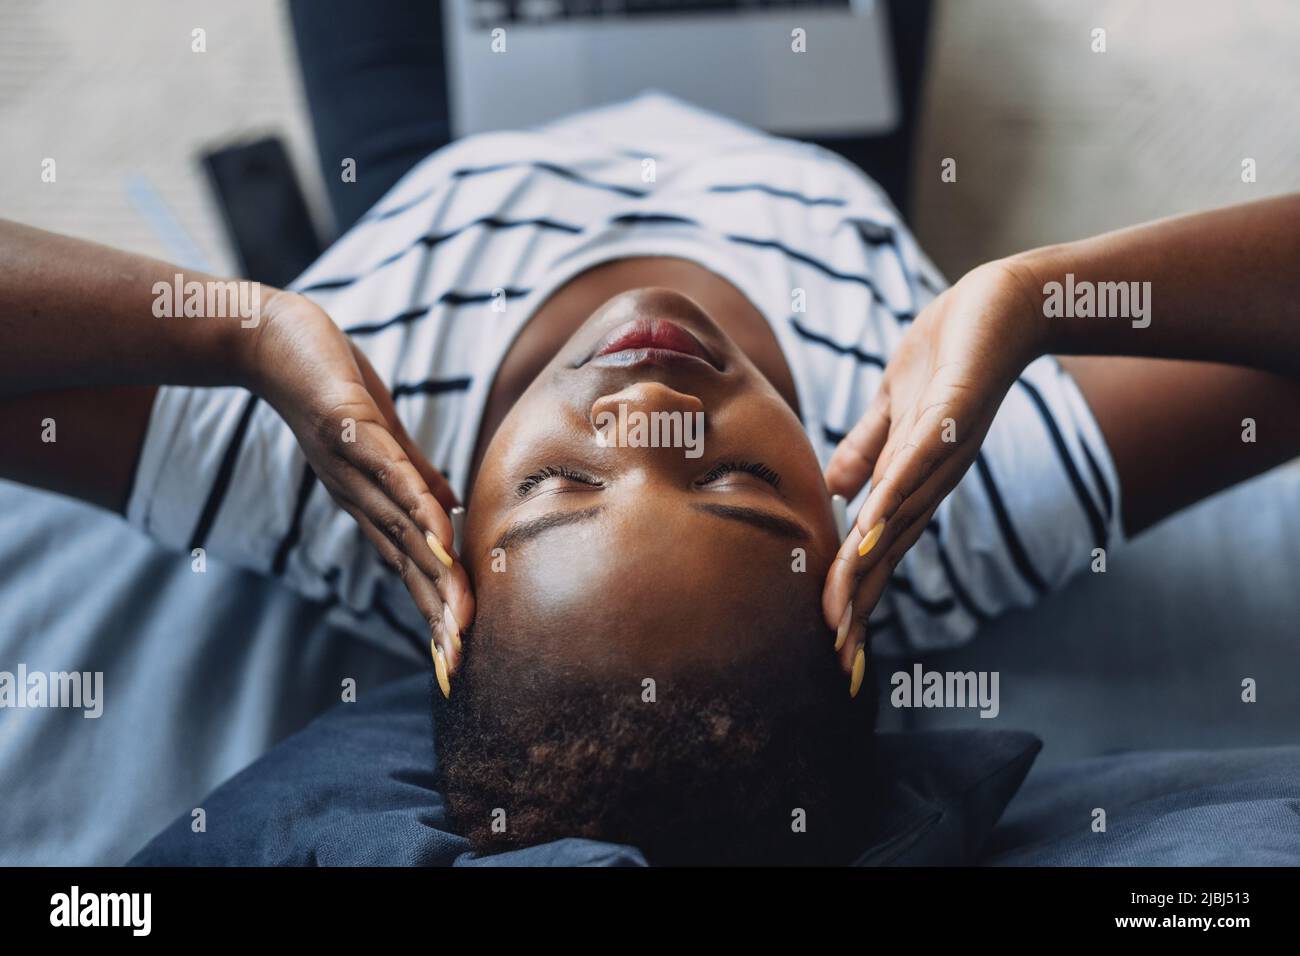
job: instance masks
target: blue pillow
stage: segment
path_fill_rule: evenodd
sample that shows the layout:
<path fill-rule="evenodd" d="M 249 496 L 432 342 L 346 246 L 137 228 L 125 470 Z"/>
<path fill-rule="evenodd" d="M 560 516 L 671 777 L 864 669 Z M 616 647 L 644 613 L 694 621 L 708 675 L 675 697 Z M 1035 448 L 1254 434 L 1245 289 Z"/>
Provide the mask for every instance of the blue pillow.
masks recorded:
<path fill-rule="evenodd" d="M 203 802 L 205 830 L 194 832 L 192 811 L 186 811 L 133 858 L 130 865 L 375 865 L 388 866 L 515 865 L 645 866 L 647 861 L 636 848 L 573 838 L 488 857 L 475 857 L 464 838 L 450 831 L 444 799 L 437 791 L 429 678 L 416 675 L 391 684 L 358 703 L 338 705 L 215 790 Z M 972 864 L 1006 804 L 1015 793 L 1042 744 L 1025 732 L 980 730 L 878 735 L 872 838 L 856 858 L 859 865 Z"/>

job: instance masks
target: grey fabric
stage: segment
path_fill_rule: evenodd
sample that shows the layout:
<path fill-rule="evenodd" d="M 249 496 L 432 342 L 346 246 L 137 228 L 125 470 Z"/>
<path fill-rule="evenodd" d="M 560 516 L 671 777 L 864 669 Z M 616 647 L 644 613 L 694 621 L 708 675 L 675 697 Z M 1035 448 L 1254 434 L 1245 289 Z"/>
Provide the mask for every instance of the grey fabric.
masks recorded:
<path fill-rule="evenodd" d="M 120 865 L 169 819 L 195 808 L 208 791 L 340 699 L 344 679 L 356 680 L 359 698 L 396 676 L 424 669 L 419 658 L 399 659 L 331 627 L 323 610 L 258 577 L 208 561 L 206 573 L 192 572 L 190 555 L 165 552 L 114 515 L 61 498 L 0 481 L 0 670 L 13 673 L 21 662 L 30 670 L 103 671 L 103 714 L 87 720 L 78 709 L 0 709 L 0 865 Z"/>
<path fill-rule="evenodd" d="M 1034 771 L 1013 801 L 987 847 L 985 861 L 991 865 L 1128 866 L 1300 866 L 1300 746 L 1229 751 L 1134 753 L 1092 759 Z M 1105 832 L 1093 830 L 1095 809 L 1105 810 Z"/>
<path fill-rule="evenodd" d="M 958 650 L 924 658 L 927 669 L 999 671 L 1001 712 L 995 720 L 982 719 L 972 710 L 894 710 L 882 696 L 882 729 L 1013 728 L 1034 732 L 1047 743 L 1038 763 L 1048 765 L 1124 750 L 1191 750 L 1283 746 L 1300 742 L 1300 665 L 1296 622 L 1300 620 L 1300 540 L 1293 517 L 1300 514 L 1300 465 L 1288 465 L 1206 501 L 1109 554 L 1106 574 L 1086 574 L 1027 613 L 1015 613 L 988 625 L 972 643 Z M 1249 676 L 1257 681 L 1258 702 L 1243 703 L 1241 681 Z M 877 666 L 883 678 L 912 664 L 906 660 L 881 660 Z"/>

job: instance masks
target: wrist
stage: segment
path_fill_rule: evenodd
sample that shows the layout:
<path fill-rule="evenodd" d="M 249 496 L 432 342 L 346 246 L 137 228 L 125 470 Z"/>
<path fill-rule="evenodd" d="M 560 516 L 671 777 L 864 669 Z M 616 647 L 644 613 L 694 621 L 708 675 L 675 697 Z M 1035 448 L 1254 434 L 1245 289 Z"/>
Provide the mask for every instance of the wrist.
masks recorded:
<path fill-rule="evenodd" d="M 997 269 L 1006 292 L 1017 304 L 1014 313 L 1021 333 L 1018 337 L 1026 349 L 1026 363 L 1058 350 L 1060 330 L 1050 317 L 1045 306 L 1044 284 L 1054 272 L 1059 253 L 1054 246 L 1034 249 L 1012 255 L 988 264 Z"/>
<path fill-rule="evenodd" d="M 306 300 L 296 293 L 263 285 L 259 305 L 252 320 L 229 329 L 231 366 L 234 383 L 251 391 L 263 398 L 268 398 L 269 377 L 266 372 L 275 365 L 268 355 L 275 333 L 270 330 L 273 325 L 284 323 L 288 315 L 299 309 Z"/>

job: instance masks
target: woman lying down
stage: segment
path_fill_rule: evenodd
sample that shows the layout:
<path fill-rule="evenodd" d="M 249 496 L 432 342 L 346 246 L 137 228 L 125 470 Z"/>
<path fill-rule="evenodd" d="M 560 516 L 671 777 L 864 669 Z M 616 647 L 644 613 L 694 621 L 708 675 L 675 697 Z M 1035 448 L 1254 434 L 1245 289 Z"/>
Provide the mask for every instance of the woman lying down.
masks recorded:
<path fill-rule="evenodd" d="M 877 187 L 831 153 L 757 133 L 676 102 L 638 100 L 531 131 L 474 136 L 437 152 L 407 175 L 289 291 L 244 287 L 246 310 L 210 277 L 12 224 L 0 231 L 4 475 L 112 507 L 189 561 L 195 548 L 275 576 L 305 595 L 350 609 L 363 632 L 411 638 L 432 651 L 439 750 L 453 821 L 483 853 L 577 835 L 640 846 L 652 862 L 848 860 L 871 809 L 858 798 L 868 777 L 875 702 L 869 664 L 872 643 L 923 651 L 955 645 L 1004 610 L 1026 606 L 1166 514 L 1300 453 L 1300 229 L 1296 196 L 1180 218 L 1009 257 L 977 268 L 946 290 Z M 850 499 L 852 524 L 843 537 L 832 514 L 831 492 Z M 449 508 L 466 504 L 464 535 L 454 540 Z M 58 442 L 40 440 L 53 419 Z"/>

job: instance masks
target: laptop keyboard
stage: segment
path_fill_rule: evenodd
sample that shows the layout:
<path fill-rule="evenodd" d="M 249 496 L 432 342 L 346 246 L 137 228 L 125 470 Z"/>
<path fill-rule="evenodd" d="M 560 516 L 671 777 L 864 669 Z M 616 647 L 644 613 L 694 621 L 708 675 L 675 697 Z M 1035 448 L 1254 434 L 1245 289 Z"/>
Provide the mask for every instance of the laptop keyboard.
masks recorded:
<path fill-rule="evenodd" d="M 822 9 L 847 8 L 852 0 L 471 0 L 471 21 L 478 27 L 487 27 L 509 23 L 542 23 L 567 20 L 657 15 L 661 16 L 685 13 L 797 9 Z"/>

